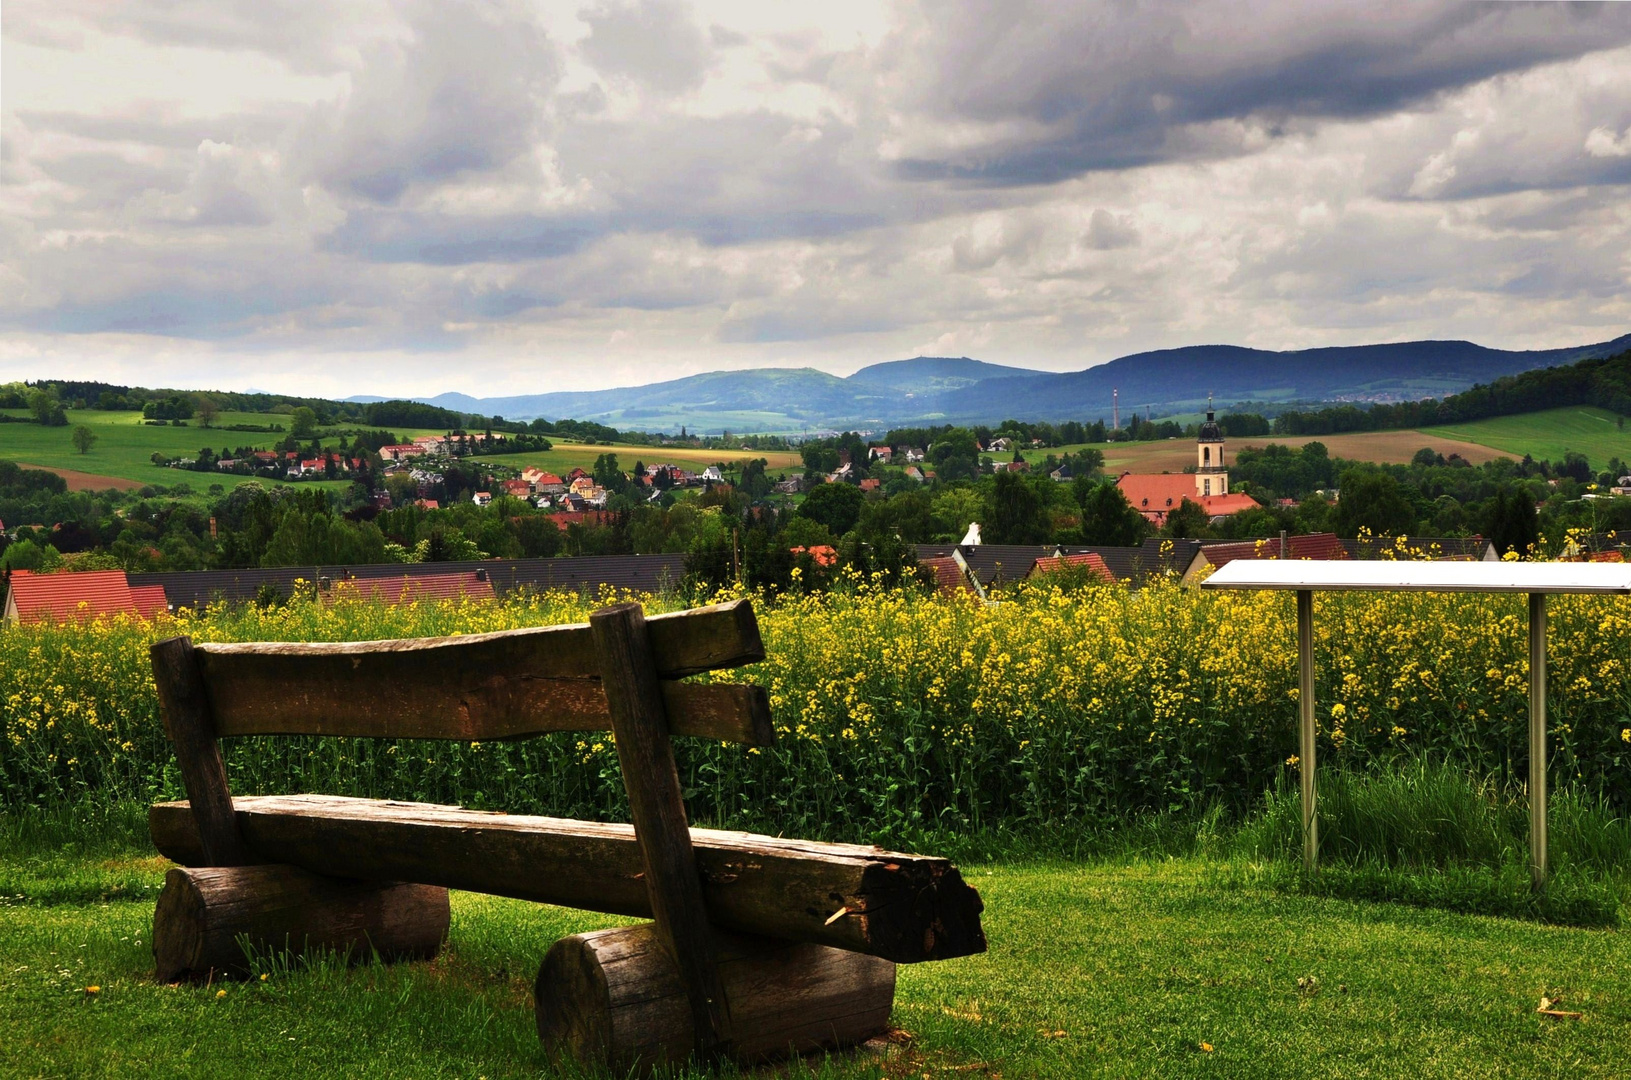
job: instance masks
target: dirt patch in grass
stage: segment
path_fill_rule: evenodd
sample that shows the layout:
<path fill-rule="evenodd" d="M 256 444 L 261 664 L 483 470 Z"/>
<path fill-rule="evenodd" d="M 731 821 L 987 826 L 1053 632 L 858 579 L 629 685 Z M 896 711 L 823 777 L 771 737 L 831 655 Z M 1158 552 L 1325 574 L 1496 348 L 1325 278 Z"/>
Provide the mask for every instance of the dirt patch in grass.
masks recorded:
<path fill-rule="evenodd" d="M 30 464 L 25 462 L 16 462 L 20 467 L 51 472 L 63 477 L 67 482 L 69 491 L 98 491 L 110 489 L 133 490 L 146 486 L 144 483 L 122 478 L 47 466 Z"/>
<path fill-rule="evenodd" d="M 100 864 L 102 868 L 113 872 L 142 874 L 146 873 L 162 874 L 175 865 L 167 858 L 157 854 L 149 856 L 132 856 L 112 858 L 104 860 Z"/>

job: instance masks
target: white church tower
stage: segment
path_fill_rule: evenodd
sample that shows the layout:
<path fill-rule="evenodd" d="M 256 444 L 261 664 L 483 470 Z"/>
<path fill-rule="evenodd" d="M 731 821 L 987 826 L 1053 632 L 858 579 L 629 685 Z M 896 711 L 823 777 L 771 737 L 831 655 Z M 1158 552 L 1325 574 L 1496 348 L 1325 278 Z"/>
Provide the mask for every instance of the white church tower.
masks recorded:
<path fill-rule="evenodd" d="M 1215 420 L 1210 393 L 1205 422 L 1200 425 L 1198 434 L 1197 453 L 1196 494 L 1201 496 L 1222 495 L 1229 492 L 1228 472 L 1225 465 L 1224 448 L 1224 437 L 1220 427 Z"/>

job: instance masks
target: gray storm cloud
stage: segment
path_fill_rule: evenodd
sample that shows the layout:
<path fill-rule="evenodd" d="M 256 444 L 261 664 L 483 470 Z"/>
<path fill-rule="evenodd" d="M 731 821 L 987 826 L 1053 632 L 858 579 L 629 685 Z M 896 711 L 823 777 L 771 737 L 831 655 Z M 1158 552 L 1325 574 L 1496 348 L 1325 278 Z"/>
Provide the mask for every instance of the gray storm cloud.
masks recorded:
<path fill-rule="evenodd" d="M 345 357 L 314 376 L 329 390 L 525 392 L 762 363 L 847 367 L 922 352 L 972 352 L 992 360 L 1074 369 L 1140 348 L 1223 340 L 1274 347 L 1437 336 L 1515 345 L 1559 344 L 1625 330 L 1631 162 L 1631 5 L 1403 4 L 922 4 L 795 11 L 615 0 L 569 9 L 514 0 L 299 3 L 196 0 L 109 6 L 86 0 L 8 2 L 0 154 L 0 376 L 149 364 L 154 382 L 250 384 L 270 358 Z M 455 369 L 424 357 L 460 354 Z"/>

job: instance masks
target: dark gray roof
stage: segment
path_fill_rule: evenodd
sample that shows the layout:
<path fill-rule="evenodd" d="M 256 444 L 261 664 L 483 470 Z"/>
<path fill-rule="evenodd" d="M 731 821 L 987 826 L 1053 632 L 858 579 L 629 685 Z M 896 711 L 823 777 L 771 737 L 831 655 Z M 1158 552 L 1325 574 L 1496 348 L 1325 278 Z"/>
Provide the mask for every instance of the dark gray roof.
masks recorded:
<path fill-rule="evenodd" d="M 1136 585 L 1149 575 L 1169 570 L 1182 575 L 1202 543 L 1194 540 L 1151 537 L 1140 548 L 1093 545 L 984 545 L 921 544 L 915 546 L 918 559 L 943 557 L 959 551 L 982 587 L 1018 580 L 1027 576 L 1037 559 L 1062 554 L 1098 553 L 1118 581 L 1128 581 Z"/>
<path fill-rule="evenodd" d="M 394 578 L 485 571 L 499 597 L 522 587 L 538 591 L 563 590 L 595 593 L 604 588 L 657 592 L 677 587 L 685 575 L 684 554 L 657 554 L 509 560 L 471 560 L 406 564 L 401 563 L 263 568 L 191 572 L 170 572 L 128 575 L 131 585 L 161 585 L 171 606 L 199 608 L 218 600 L 239 604 L 253 600 L 263 583 L 271 582 L 285 597 L 294 591 L 297 579 L 307 581 Z"/>
<path fill-rule="evenodd" d="M 1094 553 L 1099 555 L 1118 582 L 1123 581 L 1136 585 L 1151 575 L 1169 572 L 1181 575 L 1186 571 L 1202 542 L 1194 540 L 1150 537 L 1139 547 L 1080 545 L 1061 545 L 1060 549 L 1064 554 Z"/>
<path fill-rule="evenodd" d="M 1491 542 L 1480 537 L 1453 537 L 1449 538 L 1409 536 L 1404 538 L 1406 548 L 1413 552 L 1419 551 L 1431 553 L 1440 558 L 1453 559 L 1483 559 Z M 1363 560 L 1382 558 L 1384 552 L 1390 552 L 1396 549 L 1397 537 L 1368 537 L 1360 539 L 1346 539 L 1341 542 L 1351 558 Z"/>
<path fill-rule="evenodd" d="M 959 551 L 982 587 L 997 583 L 1010 582 L 1026 578 L 1037 559 L 1052 556 L 1060 549 L 1057 545 L 1020 545 L 986 544 L 975 545 L 928 544 L 916 546 L 918 558 L 943 557 Z"/>
<path fill-rule="evenodd" d="M 317 568 L 313 566 L 301 567 L 255 568 L 186 572 L 181 571 L 127 574 L 131 587 L 158 585 L 163 587 L 167 601 L 173 609 L 183 607 L 200 609 L 213 602 L 244 603 L 253 600 L 263 583 L 270 582 L 286 597 L 296 589 L 296 578 L 311 582 L 317 579 Z"/>

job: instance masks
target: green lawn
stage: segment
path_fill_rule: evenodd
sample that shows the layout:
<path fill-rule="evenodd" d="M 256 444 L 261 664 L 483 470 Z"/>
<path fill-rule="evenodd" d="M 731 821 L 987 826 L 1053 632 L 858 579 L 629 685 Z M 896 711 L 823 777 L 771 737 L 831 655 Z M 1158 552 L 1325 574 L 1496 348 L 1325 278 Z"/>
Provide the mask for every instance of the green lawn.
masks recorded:
<path fill-rule="evenodd" d="M 170 456 L 195 455 L 203 447 L 269 446 L 285 437 L 282 433 L 221 431 L 229 424 L 288 425 L 288 417 L 261 414 L 222 413 L 214 429 L 201 428 L 195 419 L 185 427 L 143 425 L 139 412 L 109 412 L 97 410 L 69 410 L 67 427 L 43 427 L 36 424 L 0 423 L 0 459 L 166 486 L 184 482 L 201 491 L 216 482 L 229 488 L 256 478 L 217 473 L 196 473 L 155 466 L 150 459 L 155 450 Z M 98 437 L 90 452 L 81 455 L 72 444 L 71 433 L 76 425 L 89 426 Z M 344 486 L 345 481 L 320 481 L 326 487 Z M 28 415 L 19 410 L 6 410 L 8 416 Z"/>
<path fill-rule="evenodd" d="M 185 427 L 143 425 L 139 413 L 69 410 L 69 427 L 46 428 L 35 424 L 0 424 L 0 459 L 151 484 L 169 485 L 185 482 L 200 490 L 215 482 L 231 487 L 257 478 L 223 474 L 202 474 L 156 467 L 149 459 L 156 450 L 170 456 L 192 456 L 206 445 L 215 448 L 246 446 L 268 447 L 284 438 L 284 433 L 222 431 L 229 424 L 288 425 L 289 417 L 270 414 L 223 413 L 214 428 L 202 429 L 194 419 Z M 796 453 L 689 449 L 616 444 L 592 445 L 558 442 L 547 452 L 490 456 L 489 463 L 520 468 L 532 465 L 562 474 L 576 467 L 589 469 L 600 454 L 615 453 L 625 471 L 639 459 L 649 463 L 670 462 L 699 470 L 715 462 L 767 457 L 773 470 L 801 466 Z M 99 438 L 89 453 L 81 454 L 72 446 L 71 431 L 78 425 L 90 426 Z M 392 430 L 399 439 L 446 432 L 405 428 Z M 343 487 L 347 481 L 306 481 L 328 487 Z M 23 410 L 5 410 L 5 415 L 26 416 Z M 338 437 L 323 440 L 326 446 L 337 446 Z"/>
<path fill-rule="evenodd" d="M 838 1078 L 1159 1076 L 1164 1077 L 1622 1077 L 1631 1065 L 1631 953 L 1623 934 L 1275 892 L 1246 864 L 1177 858 L 971 865 L 964 870 L 986 899 L 987 956 L 901 968 L 894 1023 L 912 1038 L 892 1055 L 852 1054 L 793 1070 Z M 154 984 L 149 940 L 152 906 L 165 864 L 137 849 L 83 851 L 0 854 L 0 1074 L 20 1076 L 139 1076 L 528 1077 L 561 1075 L 543 1057 L 534 1034 L 530 987 L 540 959 L 557 936 L 619 920 L 519 902 L 455 893 L 450 944 L 435 963 L 345 970 L 332 966 L 274 971 L 266 981 L 175 987 Z M 1534 1011 L 1543 993 L 1583 1019 L 1549 1019 Z"/>
<path fill-rule="evenodd" d="M 1426 433 L 1444 435 L 1490 446 L 1518 457 L 1528 454 L 1535 458 L 1561 462 L 1568 451 L 1585 454 L 1595 470 L 1605 469 L 1611 456 L 1631 461 L 1631 431 L 1620 427 L 1620 418 L 1606 410 L 1593 407 L 1570 407 L 1423 429 Z"/>

